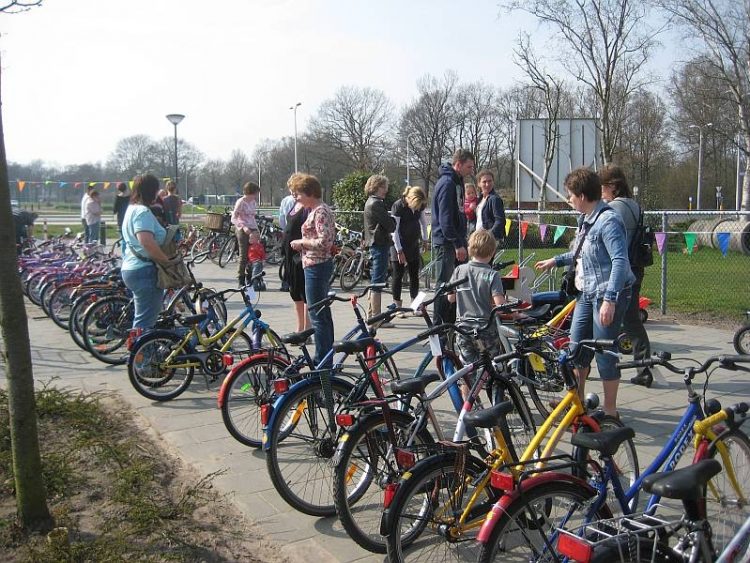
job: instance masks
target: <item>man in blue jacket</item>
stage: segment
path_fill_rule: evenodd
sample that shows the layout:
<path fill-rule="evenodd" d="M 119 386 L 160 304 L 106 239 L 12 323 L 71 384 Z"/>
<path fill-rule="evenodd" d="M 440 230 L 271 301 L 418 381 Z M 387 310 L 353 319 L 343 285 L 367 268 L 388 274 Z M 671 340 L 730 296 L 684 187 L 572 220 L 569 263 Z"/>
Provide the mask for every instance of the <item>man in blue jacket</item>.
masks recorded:
<path fill-rule="evenodd" d="M 473 154 L 465 149 L 457 149 L 453 156 L 452 165 L 444 164 L 439 168 L 439 178 L 434 189 L 432 205 L 432 242 L 437 262 L 436 266 L 437 284 L 449 281 L 457 263 L 463 262 L 467 259 L 466 238 L 466 219 L 463 213 L 464 193 L 464 178 L 469 177 L 474 173 L 475 159 Z M 455 312 L 450 306 L 445 295 L 435 301 L 434 316 L 434 323 L 455 321 Z"/>
<path fill-rule="evenodd" d="M 477 175 L 477 182 L 481 190 L 481 196 L 480 201 L 477 207 L 477 230 L 482 229 L 490 231 L 499 244 L 505 240 L 505 215 L 503 202 L 499 195 L 494 191 L 494 176 L 493 172 L 487 169 L 483 169 Z"/>

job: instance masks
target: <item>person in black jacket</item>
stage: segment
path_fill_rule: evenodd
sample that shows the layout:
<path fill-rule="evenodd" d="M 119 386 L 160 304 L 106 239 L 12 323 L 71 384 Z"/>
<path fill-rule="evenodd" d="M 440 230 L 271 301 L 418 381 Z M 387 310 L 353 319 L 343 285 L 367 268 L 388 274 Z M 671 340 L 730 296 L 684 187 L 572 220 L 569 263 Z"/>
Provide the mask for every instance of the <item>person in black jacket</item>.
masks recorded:
<path fill-rule="evenodd" d="M 124 182 L 120 182 L 117 187 L 117 192 L 114 203 L 113 212 L 116 216 L 118 228 L 118 232 L 121 232 L 124 218 L 127 209 L 130 202 L 130 194 L 127 186 Z"/>
<path fill-rule="evenodd" d="M 453 156 L 451 165 L 443 164 L 439 170 L 439 178 L 435 186 L 432 205 L 432 238 L 434 253 L 433 259 L 437 260 L 436 269 L 437 284 L 450 281 L 453 272 L 457 263 L 463 262 L 467 259 L 466 240 L 466 218 L 463 212 L 464 194 L 464 178 L 474 174 L 475 159 L 473 154 L 465 149 L 457 149 Z M 443 296 L 435 301 L 434 318 L 435 323 L 455 321 L 455 309 L 449 305 L 447 298 Z"/>
<path fill-rule="evenodd" d="M 394 302 L 398 307 L 402 306 L 401 296 L 403 275 L 406 269 L 409 273 L 410 295 L 412 300 L 418 295 L 419 287 L 420 260 L 423 244 L 428 240 L 426 218 L 424 211 L 427 200 L 426 196 L 422 188 L 415 186 L 407 186 L 401 198 L 396 201 L 391 208 L 391 215 L 396 219 L 396 229 L 392 235 L 394 246 L 391 250 L 391 259 L 393 270 L 392 294 Z"/>
<path fill-rule="evenodd" d="M 384 200 L 388 192 L 388 177 L 381 175 L 373 175 L 368 178 L 365 187 L 365 192 L 368 196 L 364 209 L 364 234 L 365 244 L 369 248 L 371 261 L 370 265 L 371 283 L 382 283 L 386 282 L 391 242 L 391 235 L 396 227 L 396 223 L 389 213 Z M 380 291 L 370 291 L 370 317 L 381 313 L 381 303 L 382 295 Z"/>
<path fill-rule="evenodd" d="M 481 190 L 481 194 L 479 203 L 477 207 L 477 230 L 481 229 L 490 231 L 498 243 L 502 243 L 505 238 L 505 221 L 506 221 L 503 202 L 499 195 L 494 191 L 494 174 L 490 170 L 484 169 L 477 174 L 477 182 Z"/>

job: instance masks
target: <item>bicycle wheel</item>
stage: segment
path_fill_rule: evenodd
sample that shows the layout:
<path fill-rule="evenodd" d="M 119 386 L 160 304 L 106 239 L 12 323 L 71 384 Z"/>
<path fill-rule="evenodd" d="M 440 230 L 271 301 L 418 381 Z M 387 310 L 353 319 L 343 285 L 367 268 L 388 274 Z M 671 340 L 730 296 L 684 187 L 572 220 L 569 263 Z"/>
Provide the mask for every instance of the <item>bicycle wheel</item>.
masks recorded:
<path fill-rule="evenodd" d="M 581 484 L 562 481 L 551 481 L 533 487 L 511 502 L 500 514 L 487 542 L 480 547 L 478 561 L 484 563 L 495 561 L 510 562 L 555 561 L 559 558 L 554 551 L 557 541 L 557 530 L 561 528 L 572 531 L 579 528 L 585 522 L 585 512 L 595 492 Z M 604 519 L 611 515 L 605 506 L 593 519 Z"/>
<path fill-rule="evenodd" d="M 556 358 L 540 353 L 532 353 L 532 355 L 523 358 L 519 365 L 522 376 L 526 378 L 525 383 L 526 390 L 536 409 L 543 419 L 547 419 L 553 410 L 551 404 L 560 401 L 566 392 L 564 381 Z"/>
<path fill-rule="evenodd" d="M 525 398 L 519 387 L 512 381 L 496 380 L 492 382 L 493 388 L 493 405 L 509 399 L 514 406 L 513 410 L 504 417 L 499 426 L 509 450 L 510 457 L 517 460 L 521 457 L 537 431 L 533 417 Z"/>
<path fill-rule="evenodd" d="M 339 442 L 334 473 L 333 491 L 336 512 L 345 530 L 354 541 L 367 550 L 376 553 L 386 553 L 386 539 L 380 535 L 380 522 L 383 509 L 384 492 L 387 485 L 398 483 L 401 473 L 395 459 L 394 445 L 389 439 L 388 426 L 381 411 L 363 418 Z M 410 435 L 414 419 L 407 413 L 392 410 L 389 415 L 396 439 L 396 448 L 405 445 Z M 430 444 L 435 441 L 425 427 L 418 433 L 413 444 Z"/>
<path fill-rule="evenodd" d="M 297 389 L 278 407 L 285 410 L 274 414 L 273 425 L 268 430 L 267 468 L 274 486 L 286 503 L 303 513 L 315 516 L 330 516 L 335 514 L 333 495 L 333 469 L 330 462 L 335 452 L 337 436 L 330 433 L 322 383 L 316 380 L 310 385 Z M 332 380 L 332 388 L 335 413 L 351 391 L 349 385 L 339 380 Z"/>
<path fill-rule="evenodd" d="M 130 381 L 136 391 L 143 396 L 156 401 L 165 401 L 175 398 L 185 391 L 191 383 L 194 373 L 194 367 L 171 368 L 164 365 L 165 360 L 175 348 L 179 346 L 182 340 L 177 334 L 157 334 L 143 338 L 132 352 L 128 366 L 128 373 Z"/>
<path fill-rule="evenodd" d="M 348 258 L 342 267 L 340 279 L 340 286 L 343 291 L 348 291 L 354 288 L 362 278 L 364 267 L 363 263 L 365 258 L 363 252 L 357 252 Z"/>
<path fill-rule="evenodd" d="M 458 473 L 456 453 L 448 453 L 430 457 L 422 461 L 409 471 L 408 479 L 402 479 L 392 502 L 383 517 L 387 535 L 386 542 L 389 561 L 395 563 L 406 561 L 427 562 L 457 560 L 474 561 L 479 553 L 475 539 L 478 525 L 497 499 L 497 494 L 489 485 L 483 489 L 465 522 L 461 525 L 459 521 L 471 495 L 477 492 L 471 483 L 488 468 L 481 459 L 468 455 L 462 474 Z"/>
<path fill-rule="evenodd" d="M 101 297 L 93 292 L 83 295 L 77 299 L 72 306 L 68 326 L 69 333 L 74 343 L 82 349 L 88 352 L 83 336 L 83 319 L 87 309 Z"/>
<path fill-rule="evenodd" d="M 282 261 L 283 255 L 283 232 L 274 230 L 273 232 L 269 234 L 265 242 L 266 254 L 266 262 L 272 265 L 277 265 Z"/>
<path fill-rule="evenodd" d="M 735 349 L 738 354 L 750 355 L 750 324 L 737 330 L 733 338 L 733 344 Z"/>
<path fill-rule="evenodd" d="M 40 305 L 45 314 L 49 317 L 51 316 L 49 306 L 52 294 L 61 282 L 54 280 L 52 280 L 44 284 L 40 292 Z"/>
<path fill-rule="evenodd" d="M 289 364 L 281 358 L 275 355 L 264 355 L 246 363 L 238 369 L 231 372 L 223 384 L 223 401 L 221 405 L 222 418 L 226 428 L 233 437 L 241 443 L 251 447 L 261 447 L 263 434 L 263 427 L 260 416 L 260 409 L 262 405 L 270 403 L 273 393 L 271 382 L 275 379 L 284 376 Z"/>
<path fill-rule="evenodd" d="M 131 299 L 120 295 L 113 295 L 97 301 L 87 309 L 83 318 L 83 339 L 89 352 L 100 361 L 113 365 L 121 365 L 127 362 L 128 353 L 123 347 L 127 340 L 128 335 L 133 323 L 134 307 Z"/>
<path fill-rule="evenodd" d="M 726 446 L 727 460 L 718 451 L 719 447 L 717 443 L 712 444 L 707 456 L 717 459 L 722 465 L 722 471 L 708 483 L 706 491 L 706 508 L 707 518 L 713 531 L 713 544 L 719 553 L 723 550 L 742 525 L 750 516 L 750 506 L 748 502 L 750 498 L 750 440 L 746 434 L 738 429 L 731 431 L 721 438 L 721 442 Z M 730 479 L 725 463 L 730 463 L 736 478 L 737 488 Z"/>
<path fill-rule="evenodd" d="M 79 286 L 78 282 L 67 282 L 57 286 L 50 297 L 49 306 L 50 317 L 56 325 L 66 330 L 68 329 L 68 323 L 73 303 L 72 294 L 74 290 Z"/>
<path fill-rule="evenodd" d="M 40 295 L 42 288 L 46 281 L 47 272 L 39 271 L 29 277 L 27 284 L 27 296 L 32 303 L 40 307 Z"/>
<path fill-rule="evenodd" d="M 211 235 L 207 236 L 200 237 L 195 241 L 191 247 L 190 252 L 191 261 L 196 264 L 200 264 L 206 260 L 208 256 L 205 252 L 208 250 L 209 242 Z"/>
<path fill-rule="evenodd" d="M 221 268 L 223 268 L 231 262 L 236 261 L 238 256 L 238 243 L 236 237 L 232 237 L 226 239 L 220 251 L 219 256 L 218 263 Z"/>

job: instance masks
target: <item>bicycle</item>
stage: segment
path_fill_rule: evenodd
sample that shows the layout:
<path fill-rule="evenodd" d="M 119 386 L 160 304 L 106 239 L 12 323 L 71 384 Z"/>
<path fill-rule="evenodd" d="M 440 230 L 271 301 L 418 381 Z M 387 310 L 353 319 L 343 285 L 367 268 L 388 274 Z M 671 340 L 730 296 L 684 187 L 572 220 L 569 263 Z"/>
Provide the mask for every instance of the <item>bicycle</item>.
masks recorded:
<path fill-rule="evenodd" d="M 744 325 L 737 329 L 733 337 L 733 345 L 737 353 L 740 354 L 750 355 L 750 310 L 745 312 L 746 318 Z"/>
<path fill-rule="evenodd" d="M 445 557 L 477 556 L 475 538 L 486 530 L 486 522 L 502 516 L 502 487 L 498 487 L 493 477 L 501 467 L 510 467 L 512 472 L 519 473 L 526 464 L 543 465 L 560 458 L 553 453 L 564 433 L 571 429 L 576 433 L 598 432 L 603 428 L 622 427 L 618 420 L 606 416 L 595 418 L 587 413 L 598 405 L 598 398 L 590 394 L 584 403 L 578 396 L 577 381 L 571 367 L 582 347 L 592 345 L 595 341 L 582 341 L 574 353 L 561 352 L 559 360 L 567 391 L 560 403 L 537 431 L 517 461 L 509 458 L 507 452 L 500 447 L 496 448 L 484 460 L 465 454 L 448 453 L 422 461 L 409 471 L 409 478 L 402 479 L 389 509 L 384 512 L 381 530 L 387 537 L 389 559 L 394 562 L 404 561 L 407 547 L 410 558 L 436 557 L 438 548 L 443 551 Z M 637 456 L 632 440 L 625 440 L 618 459 L 618 474 L 628 480 L 638 476 Z M 587 448 L 578 448 L 574 453 L 574 460 L 585 460 L 588 456 Z M 571 480 L 576 479 L 572 474 L 559 478 Z M 555 422 L 558 427 L 549 435 Z M 542 450 L 541 445 L 547 437 L 547 443 Z M 509 435 L 510 429 L 503 429 L 504 434 Z M 522 494 L 519 487 L 515 494 Z M 495 421 L 502 426 L 503 420 Z"/>
<path fill-rule="evenodd" d="M 750 359 L 742 356 L 716 356 L 709 359 L 699 367 L 687 367 L 684 371 L 684 382 L 688 390 L 688 405 L 685 413 L 667 442 L 650 466 L 626 489 L 618 478 L 619 468 L 611 458 L 619 444 L 633 436 L 632 429 L 620 429 L 611 433 L 575 435 L 571 440 L 575 446 L 601 451 L 604 469 L 597 468 L 592 483 L 577 477 L 564 476 L 565 481 L 556 481 L 562 475 L 553 471 L 536 476 L 527 473 L 518 480 L 512 475 L 498 475 L 498 480 L 505 483 L 506 495 L 493 508 L 478 536 L 481 547 L 479 561 L 486 562 L 501 557 L 504 561 L 512 559 L 507 546 L 517 537 L 521 539 L 513 546 L 521 552 L 516 555 L 525 561 L 529 561 L 530 554 L 549 556 L 555 532 L 549 527 L 532 529 L 526 523 L 548 518 L 547 507 L 566 499 L 567 503 L 561 513 L 562 522 L 553 527 L 571 529 L 568 518 L 575 514 L 584 525 L 595 519 L 594 515 L 606 507 L 608 494 L 612 494 L 623 514 L 633 514 L 637 506 L 638 494 L 644 481 L 660 469 L 673 470 L 693 437 L 696 450 L 693 462 L 719 454 L 729 482 L 709 482 L 709 497 L 721 507 L 712 518 L 717 522 L 727 514 L 730 506 L 746 504 L 747 497 L 740 484 L 750 481 L 750 440 L 735 426 L 717 436 L 712 426 L 733 419 L 715 401 L 711 406 L 711 412 L 720 411 L 706 418 L 700 403 L 701 398 L 692 388 L 692 380 L 696 374 L 705 373 L 714 362 L 726 369 L 750 371 L 736 365 L 737 361 L 750 363 Z M 658 364 L 679 374 L 683 371 L 669 363 L 669 354 L 663 352 L 651 359 L 620 363 L 621 369 Z M 659 495 L 653 493 L 646 505 L 645 514 L 653 514 L 660 500 Z M 741 460 L 729 458 L 733 451 L 743 456 Z M 735 472 L 744 468 L 744 479 L 738 479 Z M 720 520 L 724 529 L 733 526 L 726 520 Z M 601 347 L 607 343 L 594 344 Z"/>
<path fill-rule="evenodd" d="M 130 381 L 137 392 L 151 400 L 164 401 L 173 399 L 183 393 L 191 383 L 196 368 L 200 369 L 206 379 L 207 385 L 223 375 L 233 360 L 231 353 L 244 354 L 270 346 L 288 357 L 288 353 L 281 339 L 265 322 L 260 319 L 253 306 L 251 284 L 266 273 L 262 273 L 253 278 L 247 286 L 237 289 L 230 289 L 210 294 L 214 298 L 223 298 L 228 294 L 240 292 L 246 307 L 231 321 L 212 334 L 206 332 L 207 325 L 216 320 L 212 307 L 206 312 L 181 319 L 187 327 L 187 331 L 155 330 L 144 333 L 133 343 L 128 362 L 128 373 Z M 248 336 L 243 330 L 253 323 L 252 337 Z M 234 349 L 233 344 L 239 338 L 240 348 Z"/>

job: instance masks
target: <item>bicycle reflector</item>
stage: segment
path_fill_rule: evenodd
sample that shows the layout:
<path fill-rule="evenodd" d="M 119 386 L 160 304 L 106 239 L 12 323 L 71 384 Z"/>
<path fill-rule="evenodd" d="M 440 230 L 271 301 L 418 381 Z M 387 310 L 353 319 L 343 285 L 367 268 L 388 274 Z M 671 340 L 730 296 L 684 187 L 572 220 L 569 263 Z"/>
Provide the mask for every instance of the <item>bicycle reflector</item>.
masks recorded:
<path fill-rule="evenodd" d="M 143 328 L 136 328 L 130 330 L 128 334 L 126 345 L 128 351 L 131 351 L 133 345 L 136 340 L 140 337 L 143 332 Z"/>
<path fill-rule="evenodd" d="M 223 364 L 226 367 L 232 366 L 234 362 L 234 358 L 232 354 L 226 353 L 227 354 L 223 354 L 222 358 Z"/>
<path fill-rule="evenodd" d="M 260 416 L 262 426 L 267 426 L 272 410 L 272 406 L 267 403 L 260 406 Z"/>
<path fill-rule="evenodd" d="M 592 555 L 592 545 L 586 540 L 563 532 L 559 537 L 557 549 L 559 555 L 580 563 L 589 563 Z"/>
<path fill-rule="evenodd" d="M 397 463 L 400 468 L 405 470 L 413 467 L 416 463 L 416 457 L 414 453 L 408 450 L 397 448 L 395 454 Z"/>
<path fill-rule="evenodd" d="M 384 493 L 383 507 L 388 509 L 392 501 L 398 488 L 398 484 L 394 483 L 390 483 L 385 486 Z"/>
<path fill-rule="evenodd" d="M 282 394 L 287 392 L 289 388 L 289 380 L 285 378 L 278 378 L 273 380 L 273 385 L 274 391 L 278 394 Z"/>
<path fill-rule="evenodd" d="M 493 488 L 504 491 L 512 491 L 515 486 L 514 476 L 510 473 L 502 471 L 492 470 L 490 481 Z"/>
<path fill-rule="evenodd" d="M 335 418 L 337 425 L 343 427 L 348 427 L 353 425 L 355 420 L 353 414 L 336 414 Z"/>

